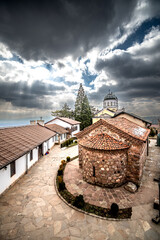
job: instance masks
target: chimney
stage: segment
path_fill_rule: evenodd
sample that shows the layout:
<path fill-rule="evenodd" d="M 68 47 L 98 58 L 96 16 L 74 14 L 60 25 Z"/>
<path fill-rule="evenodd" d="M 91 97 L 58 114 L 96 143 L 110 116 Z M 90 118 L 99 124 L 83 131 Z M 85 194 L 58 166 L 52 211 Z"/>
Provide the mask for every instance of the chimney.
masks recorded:
<path fill-rule="evenodd" d="M 36 120 L 30 120 L 30 124 L 32 125 L 36 125 Z"/>
<path fill-rule="evenodd" d="M 37 120 L 37 124 L 39 124 L 43 126 L 44 126 L 44 120 L 40 119 L 42 120 Z"/>

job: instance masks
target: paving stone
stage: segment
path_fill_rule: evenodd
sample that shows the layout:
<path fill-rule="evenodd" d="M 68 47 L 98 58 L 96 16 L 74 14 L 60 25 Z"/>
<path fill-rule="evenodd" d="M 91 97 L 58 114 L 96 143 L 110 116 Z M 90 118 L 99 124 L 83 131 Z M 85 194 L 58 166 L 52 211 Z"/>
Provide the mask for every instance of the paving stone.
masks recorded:
<path fill-rule="evenodd" d="M 61 221 L 57 221 L 55 222 L 54 223 L 54 235 L 58 234 L 60 232 L 62 224 Z"/>
<path fill-rule="evenodd" d="M 70 227 L 69 229 L 71 237 L 72 236 L 81 237 L 81 231 L 77 228 L 74 227 Z"/>
<path fill-rule="evenodd" d="M 136 193 L 132 194 L 128 192 L 122 187 L 118 188 L 113 191 L 112 189 L 100 189 L 99 187 L 87 184 L 84 180 L 80 178 L 80 172 L 77 168 L 75 175 L 73 171 L 65 171 L 67 178 L 74 176 L 75 182 L 71 182 L 75 188 L 75 193 L 82 190 L 85 198 L 101 205 L 110 206 L 113 201 L 117 200 L 119 205 L 124 207 L 134 205 L 132 218 L 128 221 L 112 221 L 102 220 L 76 211 L 65 204 L 57 195 L 54 186 L 54 178 L 61 160 L 68 156 L 74 156 L 78 154 L 78 146 L 64 150 L 62 150 L 56 145 L 50 152 L 50 154 L 43 157 L 32 167 L 26 175 L 22 178 L 0 198 L 0 239 L 5 240 L 9 239 L 20 240 L 42 240 L 81 240 L 104 239 L 113 240 L 127 239 L 134 240 L 138 239 L 155 240 L 159 239 L 160 233 L 160 227 L 150 221 L 158 213 L 153 208 L 154 197 L 158 197 L 158 186 L 156 182 L 150 181 L 160 172 L 158 162 L 159 161 L 160 149 L 156 150 L 153 144 L 152 155 L 152 157 L 148 156 L 146 164 L 147 168 L 145 169 L 142 181 L 142 185 Z M 69 164 L 74 167 L 72 170 L 78 165 L 78 161 L 73 161 Z M 71 188 L 71 186 L 68 182 L 68 187 Z M 149 174 L 152 174 L 151 178 L 149 178 Z"/>

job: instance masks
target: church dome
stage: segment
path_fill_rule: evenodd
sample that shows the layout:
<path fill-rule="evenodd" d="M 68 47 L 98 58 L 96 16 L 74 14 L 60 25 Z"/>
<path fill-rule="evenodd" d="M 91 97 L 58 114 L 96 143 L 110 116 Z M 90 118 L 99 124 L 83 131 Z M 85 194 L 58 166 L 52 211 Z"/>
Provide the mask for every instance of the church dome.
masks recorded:
<path fill-rule="evenodd" d="M 105 108 L 115 111 L 117 111 L 118 107 L 118 99 L 111 91 L 110 93 L 110 89 L 109 92 L 105 97 L 103 101 L 103 106 L 104 110 Z"/>
<path fill-rule="evenodd" d="M 104 101 L 107 100 L 113 99 L 117 100 L 117 98 L 113 93 L 109 91 L 109 93 L 105 96 Z"/>

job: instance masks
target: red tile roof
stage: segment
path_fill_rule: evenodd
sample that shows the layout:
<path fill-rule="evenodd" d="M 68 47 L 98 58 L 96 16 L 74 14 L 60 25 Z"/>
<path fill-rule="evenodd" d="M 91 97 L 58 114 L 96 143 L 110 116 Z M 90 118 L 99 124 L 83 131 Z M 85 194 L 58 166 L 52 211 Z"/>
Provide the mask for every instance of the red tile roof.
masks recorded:
<path fill-rule="evenodd" d="M 122 118 L 107 119 L 106 121 L 111 124 L 115 126 L 117 128 L 121 130 L 131 136 L 140 140 L 145 141 L 147 138 L 150 132 L 150 130 L 146 128 L 142 127 L 139 125 L 127 119 L 122 117 Z"/>
<path fill-rule="evenodd" d="M 122 142 L 115 139 L 107 134 L 105 134 L 101 133 L 103 134 L 98 134 L 94 136 L 91 136 L 87 139 L 83 139 L 79 141 L 79 144 L 85 147 L 93 149 L 106 150 L 117 150 L 129 148 L 129 146 L 123 143 Z"/>
<path fill-rule="evenodd" d="M 17 159 L 25 154 L 45 141 L 57 134 L 44 127 L 39 125 L 29 125 L 27 126 L 16 127 L 6 128 L 1 128 L 0 131 L 0 169 L 5 166 L 9 164 L 11 162 Z"/>
<path fill-rule="evenodd" d="M 68 132 L 64 127 L 63 127 L 56 124 L 48 124 L 46 125 L 45 123 L 45 127 L 59 134 L 69 133 Z"/>
<path fill-rule="evenodd" d="M 80 124 L 80 122 L 75 120 L 63 117 L 57 117 L 45 123 L 47 124 L 55 120 L 56 119 L 58 119 L 65 122 L 71 124 L 69 125 L 73 125 Z"/>
<path fill-rule="evenodd" d="M 150 130 L 146 128 L 144 128 L 132 122 L 125 118 L 119 118 L 115 119 L 105 119 L 107 120 L 101 119 L 95 123 L 86 128 L 82 131 L 76 134 L 76 137 L 79 138 L 83 137 L 86 133 L 87 134 L 93 130 L 101 125 L 103 125 L 111 128 L 116 131 L 118 130 L 119 134 L 125 134 L 134 138 L 142 141 L 146 141 L 147 138 L 150 132 Z"/>

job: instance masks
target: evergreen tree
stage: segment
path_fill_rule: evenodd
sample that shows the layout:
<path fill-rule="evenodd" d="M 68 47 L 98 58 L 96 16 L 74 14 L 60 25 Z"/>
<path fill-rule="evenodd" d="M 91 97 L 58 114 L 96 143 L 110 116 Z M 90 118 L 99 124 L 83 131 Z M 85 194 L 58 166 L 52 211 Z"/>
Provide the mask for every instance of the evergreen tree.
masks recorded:
<path fill-rule="evenodd" d="M 80 84 L 80 85 L 77 96 L 75 104 L 75 118 L 76 120 L 80 118 L 82 105 L 83 100 L 85 96 L 85 94 L 82 84 Z"/>
<path fill-rule="evenodd" d="M 81 130 L 82 130 L 86 127 L 90 125 L 91 125 L 92 121 L 92 115 L 90 107 L 87 96 L 85 94 L 82 84 L 80 84 L 80 85 L 77 96 L 75 104 L 75 120 L 80 121 L 81 123 Z"/>
<path fill-rule="evenodd" d="M 61 110 L 57 110 L 53 112 L 52 111 L 52 116 L 65 117 L 69 118 L 73 118 L 74 116 L 74 111 L 72 110 L 71 109 L 66 102 L 62 107 L 62 109 Z"/>

